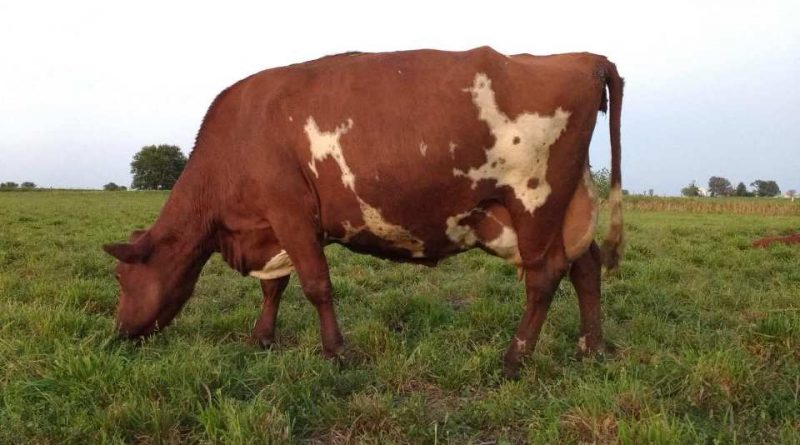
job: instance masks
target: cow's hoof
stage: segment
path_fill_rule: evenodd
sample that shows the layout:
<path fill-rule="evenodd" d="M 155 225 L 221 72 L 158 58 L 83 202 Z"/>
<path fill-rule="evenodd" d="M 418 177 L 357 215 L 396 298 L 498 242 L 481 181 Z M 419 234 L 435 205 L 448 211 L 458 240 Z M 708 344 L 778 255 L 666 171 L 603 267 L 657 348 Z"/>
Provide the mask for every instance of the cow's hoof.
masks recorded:
<path fill-rule="evenodd" d="M 590 357 L 601 357 L 613 354 L 614 347 L 601 340 L 592 340 L 586 336 L 581 336 L 578 341 L 576 353 L 576 358 L 579 360 Z"/>
<path fill-rule="evenodd" d="M 506 379 L 513 380 L 518 380 L 520 373 L 520 366 L 521 366 L 519 354 L 514 353 L 514 351 L 509 351 L 504 355 L 503 360 L 503 374 Z"/>
<path fill-rule="evenodd" d="M 345 349 L 344 345 L 339 345 L 333 349 L 323 348 L 322 352 L 322 356 L 327 359 L 336 360 L 340 360 L 344 358 L 345 353 Z"/>
<path fill-rule="evenodd" d="M 321 356 L 334 364 L 340 369 L 346 368 L 347 358 L 347 352 L 345 346 L 340 346 L 334 351 L 323 349 Z"/>
<path fill-rule="evenodd" d="M 506 362 L 503 367 L 503 375 L 506 379 L 511 380 L 518 380 L 520 376 L 520 367 L 519 363 L 510 364 Z"/>
<path fill-rule="evenodd" d="M 274 339 L 272 338 L 256 336 L 251 336 L 251 342 L 256 345 L 265 350 L 271 350 L 274 344 Z"/>

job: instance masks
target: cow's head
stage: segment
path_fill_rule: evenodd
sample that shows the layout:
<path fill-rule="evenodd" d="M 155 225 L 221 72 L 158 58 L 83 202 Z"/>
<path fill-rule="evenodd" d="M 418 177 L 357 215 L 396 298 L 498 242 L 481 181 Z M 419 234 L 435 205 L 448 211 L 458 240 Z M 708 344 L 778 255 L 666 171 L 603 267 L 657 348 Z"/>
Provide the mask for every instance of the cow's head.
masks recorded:
<path fill-rule="evenodd" d="M 102 246 L 106 252 L 119 260 L 115 270 L 120 289 L 116 320 L 117 328 L 120 336 L 128 338 L 142 337 L 167 326 L 175 316 L 192 293 L 198 275 L 204 261 L 198 263 L 197 258 L 188 258 L 178 239 L 158 239 L 148 231 L 134 231 L 131 235 L 128 243 L 110 244 Z"/>

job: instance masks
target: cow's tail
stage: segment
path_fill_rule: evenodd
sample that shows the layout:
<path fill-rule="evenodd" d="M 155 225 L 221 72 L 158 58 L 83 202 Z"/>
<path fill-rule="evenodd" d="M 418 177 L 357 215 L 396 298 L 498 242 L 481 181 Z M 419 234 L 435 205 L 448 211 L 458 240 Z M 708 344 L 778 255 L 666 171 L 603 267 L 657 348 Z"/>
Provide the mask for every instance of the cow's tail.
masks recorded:
<path fill-rule="evenodd" d="M 608 231 L 604 240 L 602 248 L 604 264 L 608 272 L 614 272 L 618 267 L 623 255 L 624 241 L 622 207 L 621 162 L 621 115 L 624 80 L 620 77 L 614 64 L 607 60 L 605 69 L 606 85 L 608 89 L 610 114 L 609 123 L 610 128 L 611 162 L 610 192 L 608 201 L 610 212 L 610 222 Z"/>

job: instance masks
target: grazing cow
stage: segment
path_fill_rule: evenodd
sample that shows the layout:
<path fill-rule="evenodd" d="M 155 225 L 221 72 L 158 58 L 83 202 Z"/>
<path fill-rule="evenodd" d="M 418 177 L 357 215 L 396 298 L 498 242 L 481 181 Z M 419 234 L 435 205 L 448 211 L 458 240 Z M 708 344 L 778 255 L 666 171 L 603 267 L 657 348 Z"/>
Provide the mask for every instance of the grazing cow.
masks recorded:
<path fill-rule="evenodd" d="M 779 237 L 764 237 L 757 240 L 753 242 L 753 247 L 758 248 L 765 248 L 774 243 L 780 243 L 788 245 L 800 244 L 800 233 L 796 233 L 787 236 Z"/>
<path fill-rule="evenodd" d="M 521 270 L 527 295 L 527 307 L 504 360 L 506 376 L 516 376 L 522 355 L 535 345 L 555 289 L 568 270 L 580 296 L 582 335 L 579 346 L 584 352 L 600 347 L 599 277 L 601 257 L 612 270 L 620 259 L 622 240 L 620 127 L 622 83 L 614 65 L 602 56 L 585 53 L 538 57 L 529 55 L 506 56 L 486 47 L 463 52 L 425 50 L 377 54 L 349 53 L 260 72 L 229 87 L 214 100 L 200 128 L 193 153 L 154 225 L 148 231 L 135 233 L 129 243 L 106 245 L 105 250 L 119 260 L 116 270 L 121 289 L 116 324 L 122 337 L 141 337 L 167 325 L 189 298 L 203 266 L 213 252 L 219 252 L 232 268 L 261 280 L 265 303 L 253 336 L 266 346 L 272 342 L 279 301 L 291 272 L 296 271 L 304 293 L 318 311 L 324 355 L 339 355 L 344 344 L 334 312 L 328 266 L 322 249 L 326 243 L 340 243 L 352 250 L 393 260 L 433 265 L 444 257 L 476 247 L 506 260 Z M 605 111 L 610 96 L 611 155 L 611 222 L 602 255 L 594 240 L 597 216 L 596 192 L 589 172 L 588 149 L 598 110 Z"/>

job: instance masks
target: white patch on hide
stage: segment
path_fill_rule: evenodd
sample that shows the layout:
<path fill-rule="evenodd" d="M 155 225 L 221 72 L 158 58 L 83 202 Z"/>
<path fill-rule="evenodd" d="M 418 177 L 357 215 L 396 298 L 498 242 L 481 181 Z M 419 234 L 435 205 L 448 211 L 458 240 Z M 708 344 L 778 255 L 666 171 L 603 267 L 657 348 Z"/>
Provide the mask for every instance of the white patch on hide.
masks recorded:
<path fill-rule="evenodd" d="M 282 250 L 269 260 L 261 270 L 255 271 L 251 271 L 249 275 L 262 280 L 274 279 L 289 275 L 294 269 L 293 265 L 288 255 L 285 250 Z"/>
<path fill-rule="evenodd" d="M 426 154 L 428 148 L 427 143 L 426 145 L 424 141 L 422 141 L 419 146 L 419 148 L 420 152 L 423 157 L 427 155 Z"/>
<path fill-rule="evenodd" d="M 339 126 L 332 132 L 321 132 L 313 117 L 309 117 L 304 128 L 309 139 L 312 159 L 309 163 L 309 168 L 314 172 L 315 176 L 320 177 L 316 169 L 315 162 L 324 160 L 328 156 L 332 157 L 339 167 L 341 172 L 341 180 L 346 187 L 354 191 L 354 185 L 355 177 L 347 165 L 343 156 L 340 141 L 340 137 L 347 132 L 353 127 L 353 123 L 352 119 L 348 119 L 346 123 Z"/>
<path fill-rule="evenodd" d="M 367 231 L 380 238 L 389 241 L 392 245 L 412 252 L 412 257 L 424 257 L 423 251 L 424 243 L 415 237 L 407 230 L 401 226 L 389 222 L 384 219 L 379 209 L 373 207 L 358 197 L 359 206 L 360 206 L 365 225 L 359 228 L 355 228 L 356 232 L 366 229 Z"/>
<path fill-rule="evenodd" d="M 379 209 L 372 206 L 359 197 L 356 191 L 356 178 L 350 169 L 343 154 L 340 137 L 353 127 L 353 119 L 348 119 L 346 123 L 336 127 L 333 132 L 320 131 L 313 117 L 309 117 L 304 129 L 309 139 L 312 158 L 309 166 L 316 176 L 319 177 L 315 164 L 316 161 L 321 161 L 330 155 L 340 168 L 342 183 L 356 195 L 364 222 L 363 226 L 355 227 L 348 221 L 344 221 L 345 236 L 341 241 L 346 242 L 362 230 L 367 231 L 397 247 L 410 251 L 414 257 L 424 257 L 424 243 L 415 237 L 406 229 L 398 225 L 390 223 L 384 219 Z M 420 148 L 423 152 L 424 141 Z M 377 172 L 374 178 L 378 179 Z"/>
<path fill-rule="evenodd" d="M 481 239 L 472 227 L 468 225 L 461 224 L 461 221 L 476 212 L 485 213 L 484 209 L 473 209 L 454 216 L 448 217 L 446 221 L 446 235 L 453 243 L 463 249 L 468 249 L 480 244 L 484 246 L 498 256 L 517 266 L 521 264 L 521 257 L 519 252 L 517 235 L 513 228 L 505 225 L 490 213 L 485 216 L 494 220 L 496 224 L 502 227 L 501 232 L 496 238 L 489 240 Z"/>
<path fill-rule="evenodd" d="M 474 246 L 477 242 L 477 236 L 471 226 L 461 225 L 459 222 L 471 214 L 474 211 L 472 210 L 466 212 L 453 216 L 447 218 L 446 223 L 446 234 L 452 242 L 461 248 L 466 249 Z"/>
<path fill-rule="evenodd" d="M 495 139 L 495 145 L 484 150 L 487 158 L 486 163 L 477 168 L 471 168 L 467 171 L 453 169 L 453 175 L 471 178 L 474 189 L 480 180 L 487 179 L 496 181 L 497 186 L 505 185 L 512 188 L 517 199 L 521 201 L 527 211 L 533 213 L 535 209 L 542 205 L 551 192 L 550 186 L 546 180 L 547 164 L 551 147 L 566 128 L 570 113 L 558 107 L 552 116 L 541 116 L 536 113 L 523 113 L 513 120 L 499 110 L 491 85 L 491 81 L 485 73 L 477 73 L 471 88 L 464 90 L 471 93 L 473 102 L 479 111 L 479 119 L 487 123 Z M 533 179 L 538 181 L 537 187 L 531 188 L 528 184 Z"/>
<path fill-rule="evenodd" d="M 505 259 L 511 263 L 517 265 L 521 265 L 521 258 L 518 247 L 518 240 L 516 232 L 510 227 L 504 225 L 500 234 L 495 239 L 485 242 L 486 247 L 490 249 L 500 257 Z"/>

